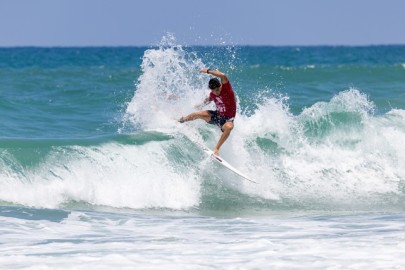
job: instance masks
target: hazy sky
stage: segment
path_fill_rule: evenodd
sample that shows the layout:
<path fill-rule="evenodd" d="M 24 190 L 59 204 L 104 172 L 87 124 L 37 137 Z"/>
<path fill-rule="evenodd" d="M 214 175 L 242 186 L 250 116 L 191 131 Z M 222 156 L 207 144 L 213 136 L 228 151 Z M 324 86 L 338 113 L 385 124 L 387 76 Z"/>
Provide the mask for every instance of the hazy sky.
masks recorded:
<path fill-rule="evenodd" d="M 381 44 L 405 44 L 405 0 L 248 0 L 128 0 L 0 0 L 0 46 L 124 46 L 157 45 L 166 32 L 173 33 L 178 43 L 184 45 L 230 44 L 243 45 L 358 45 Z"/>

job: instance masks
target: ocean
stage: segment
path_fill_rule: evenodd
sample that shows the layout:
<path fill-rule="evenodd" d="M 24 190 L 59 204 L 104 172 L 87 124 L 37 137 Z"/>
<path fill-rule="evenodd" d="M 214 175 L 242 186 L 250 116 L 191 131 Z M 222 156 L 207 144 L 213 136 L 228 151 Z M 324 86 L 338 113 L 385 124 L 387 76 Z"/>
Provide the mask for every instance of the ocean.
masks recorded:
<path fill-rule="evenodd" d="M 0 48 L 0 269 L 405 269 L 405 230 L 405 100 L 405 46 L 284 46 L 184 46 L 169 38 L 157 46 L 145 47 Z M 237 97 L 238 109 L 234 129 L 220 151 L 221 156 L 258 183 L 254 185 L 217 164 L 202 151 L 200 144 L 213 149 L 221 133 L 220 129 L 200 120 L 179 124 L 177 119 L 192 112 L 209 93 L 207 86 L 210 76 L 197 72 L 204 67 L 221 70 L 228 75 Z"/>

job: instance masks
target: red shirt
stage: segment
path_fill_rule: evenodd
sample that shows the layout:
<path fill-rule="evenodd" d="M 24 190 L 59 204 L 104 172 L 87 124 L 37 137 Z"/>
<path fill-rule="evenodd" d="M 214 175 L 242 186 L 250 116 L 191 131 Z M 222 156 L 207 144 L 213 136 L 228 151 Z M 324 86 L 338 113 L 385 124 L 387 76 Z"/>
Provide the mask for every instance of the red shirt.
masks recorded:
<path fill-rule="evenodd" d="M 217 96 L 212 92 L 211 92 L 209 97 L 209 101 L 214 101 L 216 105 L 218 113 L 222 116 L 231 118 L 236 116 L 236 101 L 234 93 L 231 85 L 229 81 L 226 83 L 222 84 L 222 89 L 219 96 Z"/>

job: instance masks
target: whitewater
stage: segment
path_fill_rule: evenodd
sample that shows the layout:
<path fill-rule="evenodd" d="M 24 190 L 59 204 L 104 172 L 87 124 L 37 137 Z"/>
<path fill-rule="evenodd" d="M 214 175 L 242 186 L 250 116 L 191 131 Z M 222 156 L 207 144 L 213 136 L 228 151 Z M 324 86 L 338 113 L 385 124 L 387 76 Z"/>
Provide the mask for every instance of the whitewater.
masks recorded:
<path fill-rule="evenodd" d="M 0 55 L 5 61 L 0 65 L 2 126 L 0 136 L 0 220 L 1 228 L 0 267 L 6 269 L 98 269 L 124 268 L 158 269 L 162 268 L 185 269 L 326 269 L 402 269 L 405 265 L 401 252 L 405 246 L 404 220 L 405 168 L 403 164 L 405 157 L 405 107 L 403 102 L 404 60 L 393 56 L 405 51 L 404 47 L 264 47 L 183 47 L 170 37 L 165 37 L 159 46 L 148 48 L 61 48 L 51 49 L 29 48 L 1 49 Z M 237 94 L 238 108 L 234 129 L 221 150 L 221 156 L 259 183 L 253 185 L 217 164 L 201 150 L 200 145 L 214 148 L 221 130 L 200 120 L 181 124 L 177 120 L 193 111 L 209 93 L 207 85 L 210 76 L 197 72 L 203 67 L 216 68 L 227 73 Z M 363 57 L 373 52 L 373 58 Z M 29 57 L 14 57 L 22 54 Z"/>

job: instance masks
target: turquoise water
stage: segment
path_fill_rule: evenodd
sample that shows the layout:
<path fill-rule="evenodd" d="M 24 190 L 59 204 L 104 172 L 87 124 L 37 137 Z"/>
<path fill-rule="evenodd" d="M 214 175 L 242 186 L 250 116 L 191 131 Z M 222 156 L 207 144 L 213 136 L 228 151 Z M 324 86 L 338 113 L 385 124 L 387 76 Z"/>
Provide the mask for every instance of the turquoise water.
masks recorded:
<path fill-rule="evenodd" d="M 405 137 L 405 46 L 321 47 L 186 47 L 170 42 L 159 47 L 73 48 L 0 48 L 0 232 L 1 236 L 0 261 L 1 268 L 76 269 L 105 269 L 130 267 L 211 269 L 228 268 L 324 269 L 330 267 L 341 269 L 399 269 L 405 266 L 400 250 L 404 248 L 405 170 L 405 149 L 402 144 Z M 197 73 L 201 67 L 217 68 L 227 73 L 237 94 L 239 107 L 233 132 L 220 153 L 229 162 L 257 181 L 257 185 L 244 181 L 206 157 L 199 145 L 214 146 L 220 135 L 219 129 L 199 121 L 180 124 L 175 120 L 191 111 L 207 94 L 208 75 Z"/>

